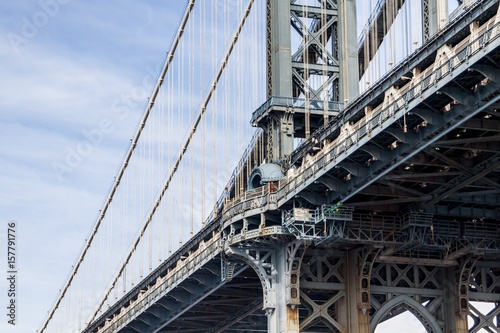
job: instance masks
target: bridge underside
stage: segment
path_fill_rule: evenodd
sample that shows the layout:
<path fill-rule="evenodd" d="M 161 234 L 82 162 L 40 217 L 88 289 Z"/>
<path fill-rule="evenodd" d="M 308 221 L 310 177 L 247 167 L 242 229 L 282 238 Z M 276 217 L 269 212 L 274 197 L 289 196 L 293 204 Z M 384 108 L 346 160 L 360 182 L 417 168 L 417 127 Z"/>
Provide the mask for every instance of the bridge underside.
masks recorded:
<path fill-rule="evenodd" d="M 486 237 L 491 232 L 497 236 L 500 216 L 500 104 L 498 100 L 498 83 L 491 83 L 489 87 L 497 91 L 490 95 L 491 103 L 485 102 L 479 113 L 476 106 L 464 106 L 464 100 L 473 96 L 466 93 L 482 88 L 482 83 L 489 81 L 479 69 L 495 69 L 498 76 L 499 54 L 497 50 L 487 55 L 482 62 L 474 66 L 475 70 L 467 71 L 456 77 L 447 85 L 418 105 L 379 134 L 371 138 L 369 143 L 361 146 L 335 167 L 325 173 L 299 195 L 302 207 L 313 207 L 334 203 L 340 200 L 360 214 L 398 216 L 412 210 L 428 213 L 432 215 L 437 228 L 448 228 L 446 232 L 462 237 L 467 225 L 473 228 L 484 227 L 485 235 L 475 234 L 479 238 Z M 452 113 L 459 107 L 463 107 L 465 119 L 454 126 L 446 122 L 446 118 L 436 117 L 440 113 Z M 425 139 L 425 133 L 431 127 L 440 129 Z"/>
<path fill-rule="evenodd" d="M 190 306 L 189 310 L 185 312 L 178 318 L 172 321 L 166 326 L 157 332 L 253 332 L 267 332 L 267 320 L 265 314 L 262 310 L 262 291 L 260 281 L 255 273 L 250 267 L 247 266 L 239 275 L 233 277 L 232 281 L 225 284 L 223 288 L 219 288 L 202 300 L 191 306 L 190 300 L 187 300 L 185 305 Z M 168 298 L 165 302 L 172 302 Z M 137 332 L 144 332 L 140 330 Z"/>
<path fill-rule="evenodd" d="M 466 32 L 471 22 L 465 22 L 437 47 L 430 46 L 394 72 L 387 80 L 352 103 L 343 115 L 317 132 L 290 157 L 290 177 L 228 199 L 214 220 L 161 269 L 84 332 L 276 332 L 285 327 L 291 332 L 311 332 L 374 333 L 375 325 L 409 310 L 429 332 L 460 332 L 479 331 L 500 332 L 500 50 L 498 21 L 488 26 L 486 22 L 498 12 L 498 2 L 487 1 L 485 12 L 474 17 L 475 24 L 484 28 Z M 488 302 L 493 308 L 487 313 L 482 313 L 470 302 Z M 285 308 L 289 316 L 279 314 Z"/>
<path fill-rule="evenodd" d="M 177 304 L 181 298 L 179 292 L 174 292 L 169 296 L 144 312 L 136 319 L 130 322 L 121 332 L 188 332 L 192 333 L 213 332 L 269 332 L 268 316 L 263 308 L 263 293 L 261 283 L 253 269 L 241 263 L 239 274 L 220 288 L 206 295 L 200 300 L 186 298 L 182 301 L 184 310 L 177 318 L 168 318 L 168 325 L 154 325 L 153 322 L 163 316 L 173 304 Z M 460 280 L 456 276 L 457 267 L 461 267 L 464 259 L 458 266 L 393 263 L 377 261 L 371 264 L 370 297 L 366 311 L 367 325 L 373 327 L 406 311 L 410 312 L 430 331 L 439 332 L 444 322 L 449 321 L 449 310 L 455 318 L 459 311 L 454 294 L 456 284 L 460 285 Z M 353 268 L 357 269 L 359 263 L 358 259 L 369 257 L 370 251 L 363 247 L 350 250 L 310 246 L 304 255 L 300 283 L 300 303 L 297 308 L 300 325 L 300 332 L 369 332 L 349 330 L 349 323 L 354 320 L 350 316 L 350 307 L 361 309 L 362 305 L 352 293 L 352 283 L 356 280 L 352 275 Z M 500 303 L 500 272 L 497 261 L 480 261 L 474 262 L 474 268 L 465 272 L 472 276 L 470 289 L 467 293 L 467 300 L 495 304 Z M 486 327 L 494 322 L 500 324 L 496 319 L 500 312 L 498 305 L 490 313 L 484 313 L 472 306 L 467 309 L 470 323 L 477 329 Z"/>
<path fill-rule="evenodd" d="M 226 210 L 230 222 L 225 223 L 229 243 L 244 249 L 252 246 L 242 241 L 246 236 L 231 237 L 271 225 L 283 225 L 298 238 L 310 242 L 300 262 L 300 301 L 298 305 L 298 328 L 304 332 L 373 332 L 376 325 L 405 311 L 411 311 L 429 332 L 453 331 L 464 332 L 481 330 L 498 331 L 500 309 L 498 305 L 500 246 L 500 143 L 500 49 L 495 36 L 499 24 L 486 21 L 499 10 L 496 4 L 477 17 L 470 27 L 459 29 L 440 47 L 430 51 L 399 77 L 395 74 L 392 86 L 371 94 L 369 102 L 347 110 L 343 118 L 315 134 L 295 162 L 295 175 L 275 186 L 279 189 L 262 206 L 276 200 L 278 209 L 259 214 Z M 482 313 L 470 302 L 488 302 L 495 305 L 489 313 Z M 247 206 L 256 208 L 262 205 L 255 201 Z"/>

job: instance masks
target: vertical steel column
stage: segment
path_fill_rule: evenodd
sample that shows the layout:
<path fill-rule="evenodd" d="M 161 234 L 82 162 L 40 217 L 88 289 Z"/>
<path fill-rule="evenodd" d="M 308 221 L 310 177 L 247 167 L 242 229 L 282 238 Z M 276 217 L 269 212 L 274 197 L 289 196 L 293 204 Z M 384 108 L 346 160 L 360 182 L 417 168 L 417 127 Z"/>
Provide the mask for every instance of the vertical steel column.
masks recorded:
<path fill-rule="evenodd" d="M 288 300 L 290 291 L 289 284 L 289 269 L 288 265 L 289 261 L 287 246 L 278 246 L 275 251 L 275 261 L 274 265 L 276 270 L 273 277 L 274 281 L 273 286 L 274 291 L 273 295 L 275 298 L 273 302 L 275 306 L 274 309 L 267 309 L 268 327 L 268 333 L 280 333 L 284 332 L 291 333 L 299 333 L 299 317 L 298 306 L 294 304 L 290 305 Z"/>
<path fill-rule="evenodd" d="M 286 97 L 292 97 L 292 77 L 291 54 L 290 17 L 290 1 L 286 0 L 267 0 L 267 64 L 268 98 L 273 96 Z M 294 137 L 293 133 L 294 129 L 293 118 L 290 114 L 284 112 L 277 116 L 269 117 L 266 131 L 267 133 L 267 162 L 275 162 L 279 163 L 290 155 L 294 147 L 293 141 Z"/>
<path fill-rule="evenodd" d="M 338 320 L 343 327 L 348 327 L 347 331 L 350 333 L 370 333 L 370 317 L 369 312 L 362 313 L 364 312 L 357 306 L 362 302 L 360 283 L 361 276 L 360 267 L 361 264 L 358 250 L 351 250 L 346 253 L 346 277 L 345 282 L 346 296 L 340 304 Z"/>
<path fill-rule="evenodd" d="M 270 45 L 271 57 L 270 62 L 270 75 L 271 91 L 270 89 L 271 96 L 292 97 L 291 42 L 290 15 L 290 1 L 284 0 L 268 0 L 270 3 L 270 17 L 269 15 L 270 22 L 267 22 Z"/>
<path fill-rule="evenodd" d="M 263 291 L 263 308 L 267 317 L 267 331 L 271 333 L 299 333 L 299 327 L 300 283 L 299 281 L 301 262 L 307 246 L 303 241 L 293 241 L 289 243 L 277 243 L 272 245 L 255 248 L 251 246 L 237 247 L 228 247 L 225 252 L 229 257 L 234 256 L 239 258 L 252 267 L 257 274 L 261 282 Z"/>
<path fill-rule="evenodd" d="M 464 333 L 468 333 L 467 315 L 464 314 L 460 315 L 459 310 L 459 301 L 457 293 L 458 291 L 456 277 L 456 271 L 455 267 L 451 267 L 443 270 L 444 271 L 443 275 L 443 295 L 445 323 L 445 332 Z"/>
<path fill-rule="evenodd" d="M 331 111 L 336 114 L 338 110 L 329 110 L 331 101 L 339 101 L 340 90 L 350 90 L 343 94 L 354 98 L 357 93 L 357 51 L 354 0 L 348 0 L 350 5 L 345 8 L 346 16 L 344 34 L 345 47 L 338 42 L 340 31 L 338 24 L 338 0 L 319 0 L 313 4 L 307 1 L 285 0 L 267 0 L 266 16 L 267 24 L 267 90 L 268 98 L 274 97 L 282 103 L 286 100 L 286 109 L 272 107 L 265 119 L 260 125 L 265 129 L 267 137 L 267 163 L 275 163 L 283 165 L 293 150 L 295 137 L 307 137 L 321 125 L 317 119 L 313 119 L 310 112 L 310 103 L 325 103 L 323 119 L 327 121 Z M 350 50 L 345 55 L 344 67 L 350 71 L 343 79 L 350 81 L 347 85 L 340 82 L 340 67 L 338 58 L 342 50 Z M 303 116 L 294 115 L 294 108 L 296 101 L 304 110 Z M 300 42 L 296 50 L 292 48 L 292 31 L 296 33 L 294 42 Z"/>
<path fill-rule="evenodd" d="M 356 0 L 339 0 L 339 30 L 338 34 L 339 46 L 340 78 L 340 102 L 346 103 L 355 99 L 359 94 L 359 74 L 358 59 L 357 36 L 356 11 Z"/>

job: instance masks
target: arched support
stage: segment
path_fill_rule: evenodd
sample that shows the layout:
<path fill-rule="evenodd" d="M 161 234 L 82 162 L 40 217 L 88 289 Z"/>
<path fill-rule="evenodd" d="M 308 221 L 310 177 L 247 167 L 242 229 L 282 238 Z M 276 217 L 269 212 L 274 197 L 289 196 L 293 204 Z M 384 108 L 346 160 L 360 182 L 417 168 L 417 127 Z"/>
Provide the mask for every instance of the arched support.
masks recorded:
<path fill-rule="evenodd" d="M 473 277 L 473 270 L 478 259 L 478 257 L 473 255 L 468 255 L 460 260 L 460 267 L 457 269 L 451 267 L 446 270 L 444 278 L 446 282 L 443 289 L 443 297 L 445 308 L 445 321 L 447 329 L 450 331 L 458 333 L 469 333 L 468 316 L 470 312 L 469 305 L 469 291 Z"/>
<path fill-rule="evenodd" d="M 461 267 L 458 278 L 458 309 L 457 313 L 463 319 L 465 319 L 469 312 L 469 290 L 470 282 L 472 274 L 472 270 L 478 258 L 477 256 L 469 255 L 462 261 Z"/>
<path fill-rule="evenodd" d="M 423 325 L 427 330 L 428 333 L 443 333 L 442 329 L 435 317 L 421 304 L 414 299 L 408 296 L 402 295 L 391 299 L 382 305 L 374 315 L 371 320 L 370 327 L 370 333 L 374 333 L 377 325 L 387 313 L 396 307 L 402 307 L 411 312 Z"/>
<path fill-rule="evenodd" d="M 226 254 L 229 256 L 237 256 L 251 267 L 252 267 L 257 274 L 261 282 L 263 289 L 263 306 L 264 310 L 276 308 L 275 297 L 276 290 L 275 289 L 277 271 L 276 268 L 276 254 L 274 249 L 270 248 L 242 248 L 231 246 L 226 249 Z"/>
<path fill-rule="evenodd" d="M 307 247 L 307 243 L 297 240 L 287 244 L 281 244 L 274 247 L 264 248 L 250 248 L 230 247 L 225 251 L 229 255 L 233 255 L 238 257 L 252 267 L 259 277 L 263 290 L 263 308 L 266 312 L 268 319 L 268 332 L 299 332 L 299 318 L 298 305 L 300 305 L 300 269 L 303 256 Z"/>
<path fill-rule="evenodd" d="M 287 253 L 287 289 L 290 289 L 286 296 L 286 301 L 287 305 L 300 305 L 300 269 L 303 257 L 307 247 L 305 242 L 297 240 L 291 243 L 286 247 Z"/>
<path fill-rule="evenodd" d="M 304 199 L 313 205 L 318 206 L 325 205 L 323 204 L 328 204 L 328 198 L 324 195 L 316 193 L 303 191 L 299 194 L 296 196 Z"/>
<path fill-rule="evenodd" d="M 479 102 L 478 98 L 463 89 L 454 87 L 444 87 L 439 90 L 438 94 L 442 93 L 447 95 L 459 103 L 464 105 L 467 106 L 471 106 Z"/>
<path fill-rule="evenodd" d="M 444 272 L 443 280 L 445 281 L 443 288 L 443 298 L 445 313 L 445 324 L 448 330 L 457 333 L 469 333 L 468 324 L 469 300 L 469 288 L 472 270 L 476 260 L 471 255 L 462 260 L 459 268 L 453 267 L 447 268 Z"/>
<path fill-rule="evenodd" d="M 346 187 L 345 183 L 344 183 L 337 179 L 325 175 L 319 178 L 318 178 L 317 182 L 321 183 L 328 187 L 331 191 L 339 192 L 343 191 Z"/>
<path fill-rule="evenodd" d="M 366 144 L 359 149 L 370 154 L 373 158 L 377 160 L 386 161 L 389 157 L 386 150 L 385 150 L 378 146 L 371 144 Z"/>
<path fill-rule="evenodd" d="M 341 162 L 338 166 L 343 168 L 351 174 L 358 177 L 364 177 L 368 175 L 369 171 L 366 167 L 355 163 L 345 162 Z"/>
<path fill-rule="evenodd" d="M 418 135 L 413 133 L 405 132 L 404 130 L 400 129 L 398 129 L 390 128 L 386 130 L 387 133 L 392 135 L 394 138 L 400 142 L 407 143 L 411 144 L 412 143 L 416 142 L 418 139 Z"/>
<path fill-rule="evenodd" d="M 360 309 L 364 316 L 371 307 L 370 300 L 370 285 L 371 273 L 374 261 L 382 249 L 381 247 L 378 248 L 369 246 L 363 249 L 359 252 L 360 259 L 359 262 L 360 280 L 359 278 L 360 290 L 360 300 L 358 303 L 358 309 Z"/>
<path fill-rule="evenodd" d="M 441 115 L 437 112 L 431 109 L 413 109 L 411 112 L 419 117 L 428 124 L 434 125 L 439 123 L 442 122 L 442 115 Z"/>

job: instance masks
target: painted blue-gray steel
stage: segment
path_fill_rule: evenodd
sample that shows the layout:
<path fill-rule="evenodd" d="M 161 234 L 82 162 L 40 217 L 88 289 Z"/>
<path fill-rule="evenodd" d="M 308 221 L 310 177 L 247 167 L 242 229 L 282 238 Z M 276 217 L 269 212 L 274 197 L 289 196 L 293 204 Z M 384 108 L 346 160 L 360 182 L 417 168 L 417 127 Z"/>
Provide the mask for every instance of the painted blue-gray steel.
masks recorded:
<path fill-rule="evenodd" d="M 284 226 L 274 225 L 266 229 L 256 228 L 245 233 L 249 222 L 244 220 L 285 205 L 302 192 L 313 186 L 320 177 L 336 167 L 348 169 L 359 178 L 341 187 L 334 193 L 344 201 L 354 196 L 370 184 L 382 178 L 412 156 L 441 139 L 446 133 L 459 126 L 475 115 L 500 102 L 500 96 L 496 93 L 500 87 L 500 82 L 489 82 L 484 93 L 480 88 L 477 95 L 458 94 L 447 85 L 469 69 L 488 71 L 484 68 L 470 66 L 487 55 L 488 51 L 500 49 L 500 42 L 496 35 L 492 38 L 491 30 L 480 35 L 481 47 L 474 51 L 469 47 L 422 79 L 416 88 L 428 98 L 440 92 L 454 96 L 466 104 L 458 106 L 443 116 L 430 116 L 417 108 L 421 101 L 412 90 L 390 104 L 375 117 L 336 145 L 322 151 L 323 156 L 286 183 L 276 193 L 264 188 L 251 191 L 226 207 L 222 198 L 206 227 L 88 328 L 84 332 L 95 332 L 109 320 L 115 320 L 107 331 L 125 331 L 127 327 L 140 332 L 157 332 L 182 315 L 199 301 L 225 284 L 223 270 L 219 264 L 211 275 L 198 279 L 205 279 L 201 286 L 185 285 L 183 293 L 175 292 L 172 285 L 184 281 L 195 274 L 189 270 L 198 269 L 222 259 L 223 249 L 218 237 L 225 237 L 221 230 L 231 228 L 234 221 L 240 223 L 245 232 L 224 240 L 227 246 L 242 244 L 251 247 L 253 242 L 265 235 L 272 241 L 276 241 L 271 236 L 290 237 L 290 227 L 297 222 L 294 234 L 301 236 L 318 236 L 310 233 L 309 227 L 315 227 L 307 221 L 298 219 L 299 214 L 290 215 Z M 499 1 L 483 0 L 472 6 L 468 12 L 456 20 L 456 27 L 451 26 L 392 72 L 390 77 L 380 82 L 376 86 L 347 107 L 345 117 L 330 124 L 315 135 L 316 141 L 328 138 L 335 130 L 357 116 L 373 99 L 379 98 L 387 89 L 418 64 L 431 58 L 437 49 L 449 41 L 455 33 L 459 33 L 486 11 L 496 10 Z M 385 156 L 386 160 L 375 167 L 366 170 L 343 160 L 361 149 L 370 150 L 367 146 L 369 139 L 383 132 L 389 133 L 404 143 Z M 431 119 L 425 131 L 413 135 L 395 130 L 390 126 L 410 112 L 421 113 L 422 118 Z M 482 236 L 488 243 L 479 243 L 472 244 L 456 243 L 457 251 L 450 254 L 451 260 L 462 253 L 464 247 L 469 250 L 487 251 L 491 249 L 498 252 L 498 240 Z M 406 222 L 394 221 L 409 224 L 405 228 L 417 228 L 414 240 L 421 241 L 425 235 L 417 232 L 419 228 L 430 229 L 428 221 L 424 219 L 409 218 Z M 341 232 L 358 242 L 376 240 L 377 235 L 372 239 L 359 237 L 356 233 L 345 234 L 348 228 L 340 222 L 335 225 L 342 229 L 329 229 L 333 236 L 340 238 Z M 498 157 L 470 169 L 469 177 L 481 176 L 486 170 L 497 167 Z M 169 292 L 176 295 L 180 304 L 164 305 L 165 311 L 151 309 L 155 300 L 159 302 Z M 269 100 L 257 112 L 256 120 L 272 106 L 293 101 L 288 99 Z M 306 155 L 315 144 L 311 140 L 294 153 L 294 163 Z M 159 278 L 166 276 L 169 269 L 178 269 L 179 282 L 174 282 L 175 278 L 163 281 Z M 197 251 L 201 251 L 205 242 L 211 243 L 203 258 L 193 259 Z M 247 313 L 260 305 L 254 302 L 247 307 L 241 307 L 239 313 Z M 176 264 L 187 257 L 194 262 L 185 268 Z M 428 316 L 425 321 L 436 331 L 439 326 Z M 454 184 L 443 187 L 438 196 L 445 194 Z M 385 308 L 379 304 L 377 318 L 381 317 Z M 147 299 L 132 303 L 147 292 Z M 216 331 L 223 330 L 230 322 L 224 322 Z M 126 307 L 132 312 L 119 314 L 121 309 Z M 437 199 L 431 196 L 425 199 L 432 204 Z M 404 243 L 407 239 L 394 239 L 394 243 Z M 485 287 L 480 287 L 481 294 L 487 294 Z M 229 181 L 229 190 L 234 186 L 234 182 Z M 462 232 L 476 232 L 464 228 Z M 485 232 L 484 227 L 477 232 Z M 480 238 L 479 233 L 472 237 Z M 485 295 L 491 299 L 497 298 Z M 250 148 L 246 155 L 250 155 Z"/>
<path fill-rule="evenodd" d="M 440 34 L 436 35 L 432 38 L 428 42 L 399 64 L 364 93 L 360 96 L 346 105 L 344 110 L 340 116 L 332 119 L 329 124 L 325 125 L 317 130 L 312 136 L 293 152 L 291 158 L 291 164 L 295 163 L 302 159 L 305 154 L 312 149 L 316 142 L 324 141 L 328 137 L 347 121 L 353 118 L 360 117 L 357 115 L 364 112 L 365 107 L 373 101 L 381 96 L 392 86 L 401 81 L 401 78 L 409 73 L 420 64 L 433 62 L 437 50 L 464 32 L 469 33 L 470 25 L 484 15 L 486 11 L 497 11 L 499 4 L 497 0 L 479 0 L 463 12 L 451 22 L 446 27 Z"/>
<path fill-rule="evenodd" d="M 272 96 L 257 109 L 253 113 L 250 123 L 254 126 L 258 126 L 257 125 L 264 115 L 274 108 L 289 108 L 295 111 L 308 109 L 309 112 L 318 112 L 323 113 L 325 109 L 334 116 L 342 110 L 343 103 L 334 101 L 314 100 L 306 100 L 302 98 L 299 98 Z"/>
<path fill-rule="evenodd" d="M 441 133 L 429 139 L 415 137 L 413 143 L 409 142 L 405 148 L 397 150 L 395 154 L 402 157 L 393 159 L 397 162 L 392 164 L 392 169 L 404 163 L 420 151 L 437 141 L 454 128 L 464 123 L 475 115 L 489 108 L 500 100 L 500 94 L 484 104 L 479 105 L 479 97 L 476 104 L 456 108 L 449 117 L 444 117 L 441 123 L 435 124 L 433 129 L 428 128 L 428 132 L 435 131 Z M 438 91 L 443 86 L 461 72 L 466 71 L 474 61 L 470 58 L 474 55 L 470 45 L 464 50 L 464 54 L 459 54 L 452 58 L 449 63 L 445 63 L 432 72 L 428 77 L 423 79 L 421 87 L 414 87 L 413 90 L 419 89 L 422 92 L 428 89 L 434 89 Z M 411 89 L 400 100 L 396 100 L 391 107 L 399 110 L 395 112 L 389 112 L 386 116 L 399 118 L 398 113 L 402 115 L 407 110 L 411 110 L 421 102 L 416 94 Z M 388 173 L 390 169 L 380 168 L 384 171 L 378 172 L 372 169 L 369 180 L 363 179 L 352 183 L 345 191 L 349 194 L 342 197 L 342 200 L 347 200 L 361 191 L 371 183 L 376 181 Z M 493 27 L 477 38 L 477 40 L 483 40 L 485 36 L 491 33 L 491 29 L 497 29 L 498 25 Z M 368 127 L 383 121 L 382 119 L 375 119 L 364 126 Z M 495 47 L 499 46 L 498 37 L 494 40 L 487 40 L 486 43 L 496 43 Z M 436 73 L 441 73 L 441 82 L 437 80 Z M 456 60 L 461 65 L 448 66 Z M 401 102 L 405 108 L 399 108 L 397 104 Z M 446 73 L 442 74 L 442 68 L 447 67 Z M 495 86 L 500 88 L 500 82 Z M 476 59 L 482 57 L 479 54 Z M 435 129 L 442 127 L 439 131 Z"/>
<path fill-rule="evenodd" d="M 106 311 L 96 320 L 85 329 L 81 333 L 88 333 L 97 331 L 98 327 L 102 326 L 110 316 L 115 313 L 119 313 L 121 308 L 128 306 L 132 300 L 136 299 L 141 290 L 146 290 L 150 286 L 155 285 L 158 278 L 165 275 L 169 268 L 175 267 L 178 261 L 188 253 L 191 249 L 195 248 L 205 239 L 211 236 L 214 231 L 218 230 L 218 225 L 216 222 L 220 219 L 216 219 L 191 238 L 188 242 L 183 245 L 156 269 L 142 280 L 116 303 Z"/>
<path fill-rule="evenodd" d="M 372 12 L 368 18 L 366 23 L 361 32 L 358 38 L 358 50 L 362 46 L 365 40 L 365 37 L 372 28 L 374 23 L 378 20 L 379 16 L 383 15 L 382 11 L 387 1 L 388 0 L 378 0 L 375 5 Z"/>

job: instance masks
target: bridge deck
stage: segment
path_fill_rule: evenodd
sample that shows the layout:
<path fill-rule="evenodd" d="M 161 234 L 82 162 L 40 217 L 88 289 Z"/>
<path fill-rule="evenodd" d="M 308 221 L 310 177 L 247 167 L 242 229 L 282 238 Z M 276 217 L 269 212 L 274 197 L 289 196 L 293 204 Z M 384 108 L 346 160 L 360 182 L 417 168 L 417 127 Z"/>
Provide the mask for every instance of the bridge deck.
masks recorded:
<path fill-rule="evenodd" d="M 402 213 L 417 207 L 432 215 L 436 226 L 431 236 L 435 240 L 444 233 L 466 237 L 468 232 L 482 237 L 489 234 L 498 240 L 500 231 L 498 227 L 499 212 L 500 120 L 497 110 L 500 105 L 500 28 L 493 18 L 498 10 L 498 1 L 482 1 L 460 17 L 451 26 L 393 71 L 388 77 L 347 107 L 345 114 L 315 134 L 314 138 L 295 151 L 291 162 L 296 168 L 293 174 L 277 184 L 276 188 L 264 187 L 225 202 L 223 210 L 214 215 L 213 221 L 121 300 L 83 332 L 134 332 L 145 331 L 208 332 L 265 331 L 266 319 L 260 311 L 262 299 L 259 280 L 255 273 L 243 263 L 229 264 L 225 259 L 223 247 L 245 243 L 277 242 L 294 238 L 281 223 L 281 210 L 291 209 L 295 199 L 313 207 L 341 202 L 354 208 L 354 226 L 363 226 L 367 212 L 371 212 L 372 230 L 379 229 L 382 236 L 355 234 L 348 224 L 334 224 L 345 229 L 329 228 L 329 241 L 317 242 L 317 247 L 342 248 L 357 246 L 357 240 L 389 245 L 384 255 L 403 258 L 407 255 L 430 254 L 428 263 L 446 265 L 456 259 L 461 246 L 475 247 L 484 254 L 497 258 L 499 243 L 455 242 L 456 252 L 449 243 L 430 244 L 427 226 L 409 226 L 411 230 L 422 227 L 424 232 L 411 239 L 399 238 L 391 229 L 404 230 Z M 455 46 L 454 54 L 444 61 L 430 62 L 444 44 Z M 473 21 L 481 21 L 482 29 L 472 38 L 464 32 Z M 399 246 L 414 239 L 421 242 L 410 248 Z M 401 78 L 409 73 L 416 74 L 410 82 L 403 82 Z M 393 222 L 388 222 L 379 216 L 392 217 Z M 312 291 L 311 297 L 321 296 Z M 396 85 L 399 89 L 389 89 Z"/>

